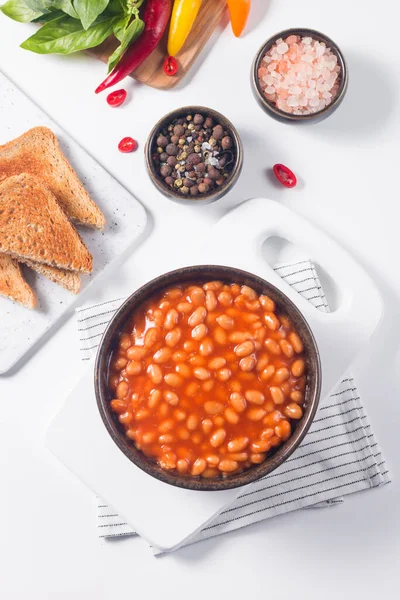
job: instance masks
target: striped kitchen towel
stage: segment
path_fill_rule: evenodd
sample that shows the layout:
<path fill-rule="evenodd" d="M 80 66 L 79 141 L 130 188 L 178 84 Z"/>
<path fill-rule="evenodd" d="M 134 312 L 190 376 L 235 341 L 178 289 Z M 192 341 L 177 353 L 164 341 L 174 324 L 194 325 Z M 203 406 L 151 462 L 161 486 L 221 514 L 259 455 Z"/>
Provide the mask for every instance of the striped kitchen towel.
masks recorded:
<path fill-rule="evenodd" d="M 389 473 L 365 412 L 353 378 L 349 373 L 339 384 L 332 394 L 321 401 L 315 420 L 303 442 L 289 460 L 271 474 L 248 486 L 232 505 L 186 543 L 192 543 L 231 531 L 291 511 L 303 508 L 321 508 L 341 503 L 344 495 L 380 486 L 390 481 Z M 76 312 L 82 361 L 93 357 L 107 323 L 124 299 L 120 298 L 93 306 L 79 308 Z M 276 266 L 275 271 L 319 310 L 328 311 L 328 304 L 315 269 L 311 261 L 306 260 L 295 263 Z M 113 538 L 135 535 L 134 530 L 108 505 L 98 499 L 98 533 L 100 538 Z M 160 553 L 154 547 L 155 554 Z"/>

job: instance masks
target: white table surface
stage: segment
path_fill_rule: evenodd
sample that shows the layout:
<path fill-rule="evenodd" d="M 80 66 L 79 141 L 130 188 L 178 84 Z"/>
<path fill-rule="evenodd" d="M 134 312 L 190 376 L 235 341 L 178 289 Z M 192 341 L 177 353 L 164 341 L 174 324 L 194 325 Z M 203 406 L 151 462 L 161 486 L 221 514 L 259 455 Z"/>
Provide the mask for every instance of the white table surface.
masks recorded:
<path fill-rule="evenodd" d="M 297 591 L 301 598 L 316 599 L 397 597 L 400 554 L 399 482 L 397 478 L 400 463 L 398 445 L 400 374 L 400 257 L 398 171 L 400 124 L 400 94 L 398 31 L 395 0 L 379 5 L 374 1 L 324 3 L 317 0 L 255 0 L 247 36 L 240 40 L 234 39 L 228 27 L 215 36 L 182 86 L 170 92 L 159 92 L 128 81 L 130 100 L 124 107 L 113 111 L 105 103 L 105 95 L 95 96 L 93 90 L 106 74 L 103 65 L 83 55 L 66 58 L 35 55 L 17 48 L 31 29 L 0 16 L 0 68 L 147 206 L 152 224 L 147 239 L 102 289 L 92 289 L 92 301 L 127 294 L 156 261 L 167 269 L 176 250 L 205 232 L 226 210 L 248 197 L 264 196 L 276 199 L 304 215 L 336 239 L 364 265 L 382 291 L 386 312 L 380 331 L 353 369 L 360 391 L 395 481 L 384 488 L 346 498 L 344 505 L 330 509 L 297 512 L 198 544 L 157 560 L 139 538 L 102 543 L 97 539 L 94 496 L 50 455 L 43 443 L 45 428 L 85 369 L 77 353 L 76 332 L 71 318 L 20 370 L 0 379 L 0 596 L 6 600 L 104 599 L 134 596 L 169 599 L 259 596 L 288 599 Z M 245 147 L 245 165 L 240 181 L 227 197 L 208 207 L 182 207 L 160 196 L 146 176 L 142 151 L 147 134 L 156 120 L 170 109 L 187 104 L 206 104 L 226 114 L 237 126 Z M 321 124 L 299 127 L 277 123 L 262 112 L 253 99 L 249 83 L 251 59 L 263 41 L 278 30 L 295 26 L 315 27 L 331 36 L 343 49 L 350 68 L 350 87 L 345 101 L 336 114 Z M 265 171 L 276 162 L 286 163 L 298 174 L 300 183 L 294 191 L 277 187 Z M 120 155 L 115 146 L 127 134 L 139 140 L 141 148 L 135 155 Z"/>

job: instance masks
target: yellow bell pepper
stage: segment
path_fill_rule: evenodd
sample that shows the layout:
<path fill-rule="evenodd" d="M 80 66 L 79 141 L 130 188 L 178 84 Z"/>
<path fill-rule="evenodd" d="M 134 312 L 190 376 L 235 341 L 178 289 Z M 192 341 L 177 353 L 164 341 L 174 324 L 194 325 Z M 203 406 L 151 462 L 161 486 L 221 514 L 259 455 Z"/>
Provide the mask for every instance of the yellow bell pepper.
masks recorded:
<path fill-rule="evenodd" d="M 200 8 L 202 0 L 175 0 L 172 12 L 168 40 L 168 54 L 171 56 L 175 56 L 182 48 L 191 30 Z"/>

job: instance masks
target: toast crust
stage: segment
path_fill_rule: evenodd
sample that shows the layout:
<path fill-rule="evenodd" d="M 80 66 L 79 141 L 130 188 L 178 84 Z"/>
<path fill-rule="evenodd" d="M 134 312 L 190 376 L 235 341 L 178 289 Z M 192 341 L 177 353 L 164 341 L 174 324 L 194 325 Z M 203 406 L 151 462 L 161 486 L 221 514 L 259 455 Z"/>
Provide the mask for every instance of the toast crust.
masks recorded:
<path fill-rule="evenodd" d="M 30 268 L 71 292 L 75 294 L 79 293 L 81 286 L 81 280 L 78 272 L 58 268 L 28 260 L 23 260 L 22 262 Z"/>
<path fill-rule="evenodd" d="M 57 138 L 48 127 L 39 126 L 31 129 L 12 141 L 0 146 L 0 183 L 9 177 L 25 173 L 39 177 L 52 191 L 63 210 L 72 221 L 88 226 L 102 229 L 106 221 L 100 210 L 87 193 L 75 172 L 60 149 Z"/>
<path fill-rule="evenodd" d="M 38 303 L 34 292 L 26 282 L 23 277 L 19 263 L 8 255 L 0 253 L 0 294 L 12 300 L 13 300 L 30 309 L 34 309 Z"/>
<path fill-rule="evenodd" d="M 63 269 L 89 273 L 92 269 L 92 257 L 79 235 L 58 204 L 54 195 L 38 178 L 27 174 L 22 174 L 7 179 L 0 184 L 0 252 L 4 252 L 17 259 L 28 260 Z"/>

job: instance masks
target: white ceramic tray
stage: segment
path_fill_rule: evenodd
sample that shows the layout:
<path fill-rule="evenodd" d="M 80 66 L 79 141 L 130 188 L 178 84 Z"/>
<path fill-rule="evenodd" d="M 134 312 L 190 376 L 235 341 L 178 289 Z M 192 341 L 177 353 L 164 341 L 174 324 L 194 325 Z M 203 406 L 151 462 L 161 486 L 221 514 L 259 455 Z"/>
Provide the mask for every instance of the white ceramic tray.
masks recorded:
<path fill-rule="evenodd" d="M 321 354 L 323 389 L 323 396 L 329 393 L 350 365 L 360 349 L 365 348 L 381 317 L 382 307 L 379 294 L 371 280 L 346 252 L 302 218 L 273 201 L 258 199 L 246 202 L 226 215 L 210 232 L 208 239 L 202 246 L 186 253 L 185 263 L 171 264 L 171 269 L 192 264 L 217 264 L 237 267 L 253 272 L 271 282 L 293 300 L 304 314 L 314 333 Z M 111 440 L 98 413 L 93 388 L 93 367 L 91 367 L 54 420 L 47 433 L 47 444 L 51 451 L 151 544 L 165 550 L 174 549 L 183 543 L 233 501 L 242 489 L 222 492 L 198 492 L 176 488 L 157 481 L 133 465 Z M 329 314 L 321 313 L 287 285 L 262 258 L 261 245 L 269 236 L 280 236 L 296 244 L 318 265 L 322 265 L 341 290 L 341 304 L 337 311 Z"/>
<path fill-rule="evenodd" d="M 119 256 L 136 243 L 146 227 L 147 217 L 144 207 L 84 150 L 63 131 L 38 107 L 0 72 L 0 144 L 6 143 L 32 127 L 40 125 L 48 126 L 57 135 L 61 148 L 76 171 L 88 192 L 99 206 L 106 218 L 107 224 L 102 232 L 80 227 L 79 232 L 93 256 L 93 273 L 89 276 L 83 276 L 81 291 L 75 296 L 54 283 L 26 268 L 27 280 L 35 290 L 38 300 L 37 310 L 31 311 L 0 296 L 0 373 L 5 373 L 20 360 L 65 313 L 72 312 L 73 307 L 82 302 L 84 294 L 89 285 Z"/>

